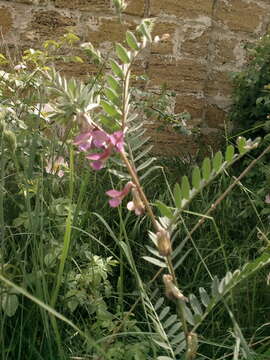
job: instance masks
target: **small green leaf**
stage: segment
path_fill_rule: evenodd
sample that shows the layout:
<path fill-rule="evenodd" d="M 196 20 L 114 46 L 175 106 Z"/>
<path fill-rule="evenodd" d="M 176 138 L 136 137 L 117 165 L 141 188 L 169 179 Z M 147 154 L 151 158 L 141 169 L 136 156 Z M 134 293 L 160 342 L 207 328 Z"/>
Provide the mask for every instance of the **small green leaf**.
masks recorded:
<path fill-rule="evenodd" d="M 13 294 L 4 293 L 1 297 L 1 302 L 2 308 L 4 312 L 7 316 L 12 317 L 16 312 L 19 304 L 17 295 Z"/>
<path fill-rule="evenodd" d="M 240 154 L 242 155 L 243 154 L 247 151 L 245 147 L 246 145 L 246 139 L 243 137 L 238 137 L 237 142 L 238 149 Z"/>
<path fill-rule="evenodd" d="M 113 90 L 118 91 L 119 89 L 119 81 L 115 79 L 112 75 L 108 75 L 107 77 L 107 81 L 109 85 Z"/>
<path fill-rule="evenodd" d="M 143 259 L 157 266 L 162 268 L 166 268 L 168 266 L 165 263 L 155 258 L 147 256 L 143 256 Z"/>
<path fill-rule="evenodd" d="M 128 52 L 121 44 L 117 43 L 116 46 L 116 53 L 119 59 L 125 64 L 131 63 L 130 62 L 130 56 Z"/>
<path fill-rule="evenodd" d="M 107 98 L 114 103 L 117 104 L 117 103 L 119 99 L 119 98 L 116 92 L 111 88 L 106 87 L 105 89 L 104 87 L 104 91 Z"/>
<path fill-rule="evenodd" d="M 160 314 L 159 317 L 160 321 L 162 321 L 166 316 L 169 312 L 170 311 L 170 307 L 168 306 L 164 308 L 163 309 Z"/>
<path fill-rule="evenodd" d="M 192 184 L 195 189 L 198 190 L 200 189 L 201 179 L 201 175 L 200 170 L 198 166 L 197 166 L 193 169 L 192 176 Z"/>
<path fill-rule="evenodd" d="M 122 79 L 124 78 L 124 73 L 121 67 L 120 66 L 115 60 L 111 59 L 110 60 L 110 64 L 111 68 L 115 75 Z"/>
<path fill-rule="evenodd" d="M 195 314 L 197 314 L 201 316 L 203 313 L 200 303 L 197 298 L 194 294 L 190 294 L 189 298 L 190 304 Z"/>
<path fill-rule="evenodd" d="M 126 34 L 126 40 L 129 46 L 132 50 L 138 51 L 140 49 L 139 45 L 135 36 L 131 31 L 127 31 Z"/>
<path fill-rule="evenodd" d="M 163 327 L 166 328 L 171 327 L 177 320 L 177 315 L 172 315 L 163 323 Z"/>
<path fill-rule="evenodd" d="M 167 336 L 172 336 L 177 332 L 179 331 L 180 327 L 181 326 L 179 321 L 171 327 L 167 334 L 169 335 Z"/>
<path fill-rule="evenodd" d="M 208 306 L 210 302 L 210 298 L 207 293 L 205 289 L 201 287 L 199 289 L 201 300 L 204 306 L 207 307 L 208 307 Z"/>
<path fill-rule="evenodd" d="M 115 117 L 120 117 L 121 115 L 121 114 L 116 108 L 116 107 L 104 100 L 101 100 L 100 103 L 103 108 L 110 116 Z"/>
<path fill-rule="evenodd" d="M 158 208 L 162 216 L 164 216 L 170 218 L 170 219 L 173 218 L 173 213 L 171 209 L 166 205 L 160 201 L 157 201 L 155 204 Z"/>
<path fill-rule="evenodd" d="M 151 34 L 147 25 L 145 21 L 143 21 L 138 27 L 138 31 L 139 31 L 146 37 L 149 42 L 152 42 L 152 39 Z"/>
<path fill-rule="evenodd" d="M 219 280 L 217 276 L 216 275 L 213 279 L 211 286 L 212 294 L 213 297 L 218 297 L 220 295 L 219 292 Z"/>
<path fill-rule="evenodd" d="M 184 308 L 185 317 L 188 323 L 193 326 L 195 324 L 195 320 L 193 315 L 190 309 L 185 305 Z"/>
<path fill-rule="evenodd" d="M 105 115 L 101 115 L 103 114 L 99 115 L 99 119 L 102 124 L 109 127 L 111 126 L 113 121 L 112 118 Z"/>
<path fill-rule="evenodd" d="M 220 152 L 222 151 L 218 151 L 215 155 L 213 159 L 213 169 L 217 172 L 219 171 L 222 165 L 223 157 L 222 153 Z"/>
<path fill-rule="evenodd" d="M 229 163 L 232 162 L 232 161 L 234 157 L 234 147 L 231 145 L 229 145 L 226 150 L 225 156 L 225 160 Z"/>
<path fill-rule="evenodd" d="M 184 199 L 188 200 L 190 196 L 190 186 L 189 181 L 187 177 L 188 176 L 183 176 L 182 179 L 181 187 L 182 193 Z"/>
<path fill-rule="evenodd" d="M 174 187 L 173 193 L 174 197 L 175 206 L 178 208 L 181 208 L 182 197 L 180 185 L 177 182 Z"/>
<path fill-rule="evenodd" d="M 208 180 L 210 179 L 211 173 L 211 163 L 209 158 L 207 156 L 203 161 L 202 169 L 202 173 L 203 179 L 207 181 Z"/>
<path fill-rule="evenodd" d="M 159 298 L 154 307 L 155 310 L 157 311 L 163 303 L 164 302 L 164 298 L 162 297 L 163 298 Z"/>

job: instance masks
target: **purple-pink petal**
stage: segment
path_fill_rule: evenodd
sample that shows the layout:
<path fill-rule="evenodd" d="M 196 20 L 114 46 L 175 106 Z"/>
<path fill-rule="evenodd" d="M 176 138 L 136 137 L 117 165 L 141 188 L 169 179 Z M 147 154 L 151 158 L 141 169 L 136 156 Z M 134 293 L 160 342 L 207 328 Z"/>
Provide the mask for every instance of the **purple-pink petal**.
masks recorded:
<path fill-rule="evenodd" d="M 109 202 L 110 206 L 112 207 L 116 207 L 120 205 L 121 203 L 121 199 L 117 198 L 112 198 L 114 199 L 110 199 Z"/>
<path fill-rule="evenodd" d="M 90 162 L 91 167 L 95 170 L 99 170 L 103 168 L 104 167 L 104 163 L 101 161 L 95 161 L 91 163 Z"/>
<path fill-rule="evenodd" d="M 90 148 L 92 147 L 92 132 L 86 132 L 88 133 L 83 133 L 77 136 L 74 141 L 74 145 L 78 146 L 81 151 L 86 151 Z"/>
<path fill-rule="evenodd" d="M 124 148 L 124 139 L 123 132 L 121 131 L 117 131 L 110 135 L 110 140 L 111 142 L 114 146 L 116 150 L 117 151 L 122 151 Z"/>
<path fill-rule="evenodd" d="M 113 190 L 108 190 L 106 193 L 107 195 L 113 198 L 121 196 L 123 193 L 123 191 L 120 191 L 112 189 Z"/>
<path fill-rule="evenodd" d="M 94 161 L 99 160 L 102 158 L 103 153 L 96 153 L 94 154 L 90 154 L 86 156 L 87 159 L 92 160 Z"/>
<path fill-rule="evenodd" d="M 99 148 L 105 146 L 109 139 L 109 135 L 105 132 L 101 130 L 96 130 L 92 132 L 93 140 L 94 145 Z"/>

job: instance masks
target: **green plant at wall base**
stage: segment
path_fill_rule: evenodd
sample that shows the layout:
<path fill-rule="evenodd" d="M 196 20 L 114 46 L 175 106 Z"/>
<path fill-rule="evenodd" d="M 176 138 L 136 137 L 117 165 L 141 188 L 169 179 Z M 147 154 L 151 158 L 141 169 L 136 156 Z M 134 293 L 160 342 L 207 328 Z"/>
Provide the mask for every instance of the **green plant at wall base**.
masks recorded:
<path fill-rule="evenodd" d="M 196 130 L 191 128 L 189 123 L 191 119 L 191 115 L 186 111 L 179 113 L 174 113 L 175 97 L 176 96 L 175 92 L 169 91 L 164 87 L 162 87 L 159 93 L 151 92 L 139 89 L 131 89 L 132 99 L 132 103 L 136 112 L 137 112 L 144 117 L 146 122 L 152 121 L 155 125 L 156 131 L 166 131 L 168 126 L 176 132 L 182 134 L 189 135 Z M 144 76 L 144 82 L 146 79 Z"/>
<path fill-rule="evenodd" d="M 220 203 L 269 150 L 268 146 L 211 205 L 192 229 L 186 227 L 184 216 L 194 199 L 203 196 L 204 189 L 233 164 L 259 145 L 259 138 L 252 141 L 239 137 L 235 147 L 229 144 L 223 155 L 220 150 L 211 158 L 205 158 L 201 166 L 195 167 L 190 177 L 183 176 L 170 192 L 171 203 L 161 200 L 148 201 L 147 181 L 157 168 L 147 146 L 142 122 L 134 110 L 136 104 L 132 103 L 130 84 L 132 67 L 141 51 L 151 44 L 151 22 L 145 19 L 135 33 L 127 32 L 125 45 L 116 44 L 114 57 L 107 59 L 88 42 L 81 47 L 98 64 L 109 63 L 110 71 L 104 78 L 106 82 L 99 85 L 96 77 L 86 84 L 74 79 L 69 79 L 39 63 L 35 58 L 36 69 L 29 73 L 23 66 L 14 73 L 2 72 L 1 113 L 1 190 L 0 198 L 1 244 L 1 305 L 7 316 L 15 316 L 17 311 L 29 308 L 31 303 L 22 303 L 25 297 L 39 306 L 45 334 L 39 328 L 32 331 L 38 345 L 36 352 L 46 353 L 45 342 L 50 352 L 50 359 L 54 359 L 56 351 L 60 358 L 65 358 L 64 352 L 77 342 L 82 349 L 79 355 L 100 359 L 142 359 L 152 358 L 160 360 L 181 359 L 207 359 L 200 352 L 204 338 L 202 328 L 218 305 L 224 307 L 231 321 L 231 340 L 224 357 L 233 353 L 234 359 L 253 359 L 257 354 L 246 340 L 230 307 L 230 296 L 236 287 L 270 263 L 269 251 L 265 251 L 258 257 L 239 269 L 227 272 L 220 278 L 213 276 L 204 268 L 208 281 L 206 287 L 199 286 L 192 291 L 188 290 L 182 278 L 185 262 L 191 255 L 191 249 L 185 247 L 189 241 L 200 255 L 192 236 Z M 146 273 L 156 266 L 159 270 L 156 277 L 162 273 L 163 284 L 152 292 L 138 268 L 127 220 L 131 218 L 137 223 L 147 221 L 151 247 L 143 240 L 141 246 L 145 246 Z M 115 231 L 102 215 L 95 213 L 99 207 L 93 196 L 87 209 L 83 205 L 101 182 L 102 193 L 106 194 L 116 220 L 111 223 L 120 231 Z M 91 214 L 104 226 L 114 246 L 110 248 L 98 238 L 91 227 L 91 233 L 87 231 Z M 133 278 L 136 300 L 129 310 L 125 311 L 125 280 L 128 276 Z M 118 262 L 120 274 L 117 283 L 118 295 L 107 305 L 114 288 L 109 278 L 113 268 Z M 144 332 L 133 317 L 133 310 L 140 304 Z M 109 185 L 102 183 L 101 177 L 106 166 L 111 176 Z M 95 255 L 93 242 L 110 254 L 105 256 Z M 4 207 L 4 199 L 10 200 L 8 205 L 15 210 L 12 220 Z M 120 206 L 125 197 L 132 195 L 127 205 L 128 213 Z M 82 329 L 57 311 L 66 312 L 77 325 L 77 314 Z M 8 335 L 1 340 L 8 359 Z M 5 317 L 0 328 L 8 327 L 8 333 L 13 334 Z M 63 330 L 56 319 L 62 320 L 69 328 Z M 53 332 L 56 343 L 52 342 L 49 333 Z M 7 97 L 6 88 L 14 95 Z M 15 273 L 7 271 L 10 264 Z M 100 201 L 100 208 L 105 201 L 105 196 Z M 187 235 L 183 238 L 179 237 L 180 232 Z M 85 188 L 90 182 L 90 192 Z M 138 232 L 140 239 L 145 235 Z M 127 335 L 130 342 L 124 342 Z M 15 239 L 20 234 L 20 242 Z M 36 316 L 40 311 L 33 310 Z"/>
<path fill-rule="evenodd" d="M 248 59 L 247 63 L 242 71 L 233 74 L 233 81 L 234 87 L 232 97 L 233 102 L 230 113 L 230 116 L 237 128 L 247 129 L 254 128 L 254 131 L 259 131 L 263 130 L 267 133 L 269 127 L 270 99 L 269 87 L 270 79 L 270 34 L 264 36 L 258 41 L 246 47 L 247 51 Z"/>

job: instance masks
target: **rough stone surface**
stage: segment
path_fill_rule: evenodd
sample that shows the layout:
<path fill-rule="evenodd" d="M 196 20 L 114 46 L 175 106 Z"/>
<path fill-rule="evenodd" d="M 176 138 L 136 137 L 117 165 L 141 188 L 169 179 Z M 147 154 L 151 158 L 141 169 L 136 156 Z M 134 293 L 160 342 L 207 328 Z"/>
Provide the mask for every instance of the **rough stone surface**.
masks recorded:
<path fill-rule="evenodd" d="M 38 47 L 45 39 L 56 39 L 70 31 L 79 36 L 83 42 L 90 41 L 104 53 L 111 50 L 114 42 L 123 42 L 126 29 L 134 30 L 143 17 L 154 17 L 156 24 L 152 36 L 158 35 L 162 40 L 158 43 L 152 45 L 151 49 L 145 52 L 137 63 L 134 70 L 135 74 L 146 74 L 150 77 L 147 86 L 149 90 L 154 90 L 163 84 L 176 92 L 175 105 L 175 112 L 189 111 L 192 116 L 192 125 L 201 127 L 202 135 L 200 141 L 207 142 L 212 146 L 216 143 L 226 119 L 226 112 L 229 108 L 232 85 L 230 79 L 230 72 L 239 70 L 246 60 L 246 53 L 243 45 L 247 42 L 253 42 L 270 30 L 270 0 L 128 0 L 121 25 L 113 10 L 112 0 L 0 0 L 0 29 L 4 39 L 4 47 L 15 54 L 28 47 Z M 154 123 L 148 130 L 154 135 L 157 152 L 170 154 L 181 153 L 183 148 L 195 152 L 194 139 L 189 139 L 174 133 L 168 125 L 163 132 L 156 131 Z M 57 68 L 70 76 L 76 76 L 84 79 L 96 73 L 96 67 L 88 63 L 76 64 L 59 63 Z M 137 80 L 136 85 L 140 84 Z"/>
<path fill-rule="evenodd" d="M 4 35 L 9 32 L 12 28 L 13 24 L 13 21 L 10 9 L 9 9 L 5 7 L 0 7 L 0 25 L 1 33 Z"/>

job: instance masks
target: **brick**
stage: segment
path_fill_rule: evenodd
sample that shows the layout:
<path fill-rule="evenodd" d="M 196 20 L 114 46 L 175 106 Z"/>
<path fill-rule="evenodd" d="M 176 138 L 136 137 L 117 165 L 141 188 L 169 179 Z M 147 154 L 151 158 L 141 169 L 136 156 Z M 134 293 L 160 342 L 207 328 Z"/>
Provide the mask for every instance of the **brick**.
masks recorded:
<path fill-rule="evenodd" d="M 32 33 L 33 37 L 44 40 L 45 39 L 54 39 L 66 33 L 70 30 L 70 27 L 76 25 L 75 20 L 71 17 L 63 15 L 56 11 L 50 10 L 43 10 L 39 11 L 34 11 L 33 18 L 31 22 L 30 28 L 28 27 L 25 32 Z"/>
<path fill-rule="evenodd" d="M 110 7 L 110 0 L 59 0 L 54 0 L 55 6 L 59 8 L 65 8 L 84 11 L 91 11 L 95 12 L 100 11 L 107 11 Z"/>
<path fill-rule="evenodd" d="M 129 15 L 141 16 L 141 18 L 144 14 L 145 6 L 145 0 L 130 0 L 127 2 L 127 6 L 123 13 Z"/>
<path fill-rule="evenodd" d="M 239 42 L 237 39 L 219 39 L 219 40 L 215 42 L 215 46 L 214 61 L 218 63 L 224 64 L 232 62 L 236 62 L 236 56 L 234 52 L 235 49 Z"/>
<path fill-rule="evenodd" d="M 189 153 L 192 156 L 196 154 L 198 148 L 193 136 L 188 136 L 177 133 L 171 126 L 164 123 L 156 122 L 149 126 L 147 130 L 147 136 L 150 136 L 150 142 L 153 146 L 152 152 L 156 155 L 165 156 L 184 156 Z M 159 130 L 161 127 L 166 127 L 162 130 Z"/>
<path fill-rule="evenodd" d="M 213 0 L 184 0 L 186 1 L 178 0 L 168 0 L 164 1 L 158 0 L 150 0 L 150 16 L 156 16 L 162 14 L 174 15 L 174 16 L 186 18 L 193 18 L 200 15 L 210 15 L 212 10 L 212 6 Z"/>
<path fill-rule="evenodd" d="M 205 103 L 205 99 L 200 97 L 196 96 L 196 94 L 182 94 L 182 93 L 177 95 L 176 100 L 175 111 L 176 113 L 180 113 L 184 111 L 188 111 L 191 114 L 192 118 L 201 118 L 203 114 L 203 111 Z"/>
<path fill-rule="evenodd" d="M 17 3 L 20 3 L 30 5 L 45 5 L 47 3 L 48 5 L 48 1 L 46 0 L 16 0 Z"/>
<path fill-rule="evenodd" d="M 2 34 L 4 35 L 6 34 L 12 29 L 13 23 L 11 12 L 8 8 L 2 7 L 0 9 L 0 29 Z"/>
<path fill-rule="evenodd" d="M 181 55 L 199 57 L 200 59 L 204 58 L 205 59 L 207 57 L 208 53 L 209 33 L 206 30 L 200 36 L 190 39 L 183 40 L 181 44 L 180 51 Z"/>
<path fill-rule="evenodd" d="M 206 67 L 193 59 L 188 59 L 165 61 L 161 57 L 157 57 L 153 56 L 150 60 L 148 73 L 150 78 L 150 86 L 159 86 L 162 84 L 166 84 L 169 89 L 180 90 L 184 92 L 203 90 L 203 82 L 206 76 Z"/>

